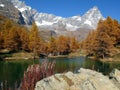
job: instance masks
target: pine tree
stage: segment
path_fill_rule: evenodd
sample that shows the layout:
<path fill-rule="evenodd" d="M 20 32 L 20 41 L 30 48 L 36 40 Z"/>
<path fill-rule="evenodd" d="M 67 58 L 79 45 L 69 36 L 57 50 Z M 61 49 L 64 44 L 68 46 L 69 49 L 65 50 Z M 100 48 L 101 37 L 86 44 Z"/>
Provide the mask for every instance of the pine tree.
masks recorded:
<path fill-rule="evenodd" d="M 47 45 L 50 45 L 49 48 L 51 54 L 56 55 L 57 55 L 57 40 L 53 37 L 51 37 L 50 40 L 50 44 Z"/>
<path fill-rule="evenodd" d="M 7 30 L 13 27 L 13 22 L 9 19 L 5 21 L 4 24 L 4 30 Z"/>
<path fill-rule="evenodd" d="M 109 57 L 115 49 L 113 45 L 113 43 L 110 37 L 108 37 L 110 36 L 106 34 L 108 33 L 102 32 L 97 32 L 96 42 L 97 40 L 97 42 L 94 46 L 94 51 L 93 51 L 96 57 L 97 55 L 98 58 L 102 58 Z"/>
<path fill-rule="evenodd" d="M 98 26 L 96 30 L 89 34 L 84 42 L 86 43 L 84 45 L 88 55 L 92 55 L 97 57 L 100 58 L 108 57 L 112 55 L 116 50 L 116 47 L 115 49 L 114 45 L 116 42 L 116 37 L 117 33 L 116 35 L 117 30 L 114 28 L 116 28 L 114 23 L 112 19 L 109 17 L 108 16 L 107 20 L 103 21 L 101 20 L 98 24 Z"/>
<path fill-rule="evenodd" d="M 38 51 L 39 51 L 41 47 L 40 46 L 41 40 L 40 36 L 39 31 L 35 23 L 33 23 L 29 34 L 29 46 L 30 52 L 31 50 L 34 54 L 35 57 L 37 53 L 38 55 Z"/>
<path fill-rule="evenodd" d="M 75 52 L 79 47 L 79 44 L 75 37 L 72 37 L 70 40 L 70 50 L 71 52 Z"/>
<path fill-rule="evenodd" d="M 96 39 L 96 31 L 91 31 L 93 32 L 90 32 L 84 42 L 83 46 L 86 51 L 86 52 L 88 55 L 89 56 L 94 55 L 94 49 L 97 42 Z"/>
<path fill-rule="evenodd" d="M 0 30 L 0 49 L 4 48 L 3 47 L 3 34 Z"/>
<path fill-rule="evenodd" d="M 57 45 L 57 49 L 60 54 L 66 54 L 70 53 L 70 38 L 68 36 L 68 38 L 64 36 L 59 36 L 58 38 Z"/>
<path fill-rule="evenodd" d="M 120 44 L 120 25 L 118 21 L 116 20 L 113 21 L 114 25 L 114 30 L 113 34 L 116 39 L 115 38 L 116 42 L 115 45 L 116 45 Z"/>
<path fill-rule="evenodd" d="M 111 17 L 107 17 L 107 19 L 103 22 L 102 26 L 104 27 L 106 32 L 110 37 L 113 42 L 113 44 L 116 44 L 116 38 L 115 31 L 116 31 L 115 27 L 114 22 Z"/>
<path fill-rule="evenodd" d="M 10 50 L 18 50 L 18 48 L 19 42 L 18 44 L 19 37 L 17 33 L 16 27 L 12 27 L 10 30 L 6 30 L 5 32 L 4 41 L 4 47 Z"/>
<path fill-rule="evenodd" d="M 19 30 L 20 36 L 20 40 L 21 44 L 20 48 L 25 51 L 28 51 L 29 50 L 28 46 L 29 42 L 29 36 L 28 32 L 25 28 L 21 28 L 21 30 Z"/>

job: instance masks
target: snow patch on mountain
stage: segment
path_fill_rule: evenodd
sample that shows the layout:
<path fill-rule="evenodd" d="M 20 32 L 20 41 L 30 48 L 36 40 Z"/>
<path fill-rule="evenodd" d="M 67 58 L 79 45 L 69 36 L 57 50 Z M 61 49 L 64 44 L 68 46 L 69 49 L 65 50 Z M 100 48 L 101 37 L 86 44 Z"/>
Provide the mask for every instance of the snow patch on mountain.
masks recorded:
<path fill-rule="evenodd" d="M 42 13 L 40 13 L 33 9 L 29 6 L 26 5 L 25 2 L 17 0 L 11 0 L 11 1 L 16 8 L 21 12 L 23 17 L 24 17 L 26 24 L 31 24 L 34 20 L 37 25 L 38 26 L 43 28 L 47 28 L 48 30 L 48 28 L 52 30 L 60 30 L 65 29 L 69 31 L 74 31 L 80 29 L 78 28 L 82 28 L 95 29 L 97 26 L 97 24 L 100 19 L 104 19 L 104 18 L 99 10 L 96 6 L 87 11 L 83 16 L 81 16 L 79 15 L 67 18 L 59 17 L 61 16 L 56 16 L 52 14 Z"/>
<path fill-rule="evenodd" d="M 79 16 L 74 16 L 70 18 L 75 19 L 77 19 L 75 20 L 81 21 L 81 17 Z"/>
<path fill-rule="evenodd" d="M 76 31 L 76 29 L 80 28 L 78 26 L 74 26 L 70 24 L 66 24 L 66 29 L 70 31 Z"/>
<path fill-rule="evenodd" d="M 0 4 L 0 7 L 5 7 L 5 5 L 4 4 Z"/>
<path fill-rule="evenodd" d="M 22 12 L 26 10 L 25 8 L 20 8 L 19 10 Z"/>
<path fill-rule="evenodd" d="M 38 21 L 34 22 L 39 26 L 46 25 L 52 25 L 53 23 L 52 22 L 48 22 L 43 20 L 42 23 L 39 23 Z"/>
<path fill-rule="evenodd" d="M 88 20 L 87 19 L 84 23 L 84 24 L 88 24 L 88 25 L 92 26 L 91 22 Z"/>

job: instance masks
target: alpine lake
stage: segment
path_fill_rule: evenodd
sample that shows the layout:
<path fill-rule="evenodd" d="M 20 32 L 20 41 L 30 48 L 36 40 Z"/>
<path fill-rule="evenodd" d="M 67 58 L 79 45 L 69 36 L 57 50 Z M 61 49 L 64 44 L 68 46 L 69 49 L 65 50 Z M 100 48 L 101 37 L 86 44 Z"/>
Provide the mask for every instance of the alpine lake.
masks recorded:
<path fill-rule="evenodd" d="M 81 57 L 77 57 L 67 58 L 68 57 L 60 58 L 46 58 L 40 59 L 33 61 L 35 60 L 15 60 L 0 62 L 0 90 L 2 90 L 3 84 L 3 83 L 7 83 L 8 87 L 14 88 L 17 87 L 17 89 L 20 85 L 20 83 L 23 77 L 24 71 L 26 71 L 27 67 L 33 64 L 34 63 L 38 64 L 43 62 L 43 61 L 47 60 L 51 62 L 54 61 L 56 62 L 55 67 L 55 71 L 53 72 L 58 73 L 63 73 L 69 71 L 73 71 L 71 72 L 77 73 L 77 71 L 81 68 L 83 68 L 95 70 L 104 74 L 107 75 L 115 68 L 120 69 L 120 61 L 119 63 L 117 62 L 101 62 L 96 60 L 92 60 L 82 56 Z M 12 90 L 14 90 L 13 88 Z"/>

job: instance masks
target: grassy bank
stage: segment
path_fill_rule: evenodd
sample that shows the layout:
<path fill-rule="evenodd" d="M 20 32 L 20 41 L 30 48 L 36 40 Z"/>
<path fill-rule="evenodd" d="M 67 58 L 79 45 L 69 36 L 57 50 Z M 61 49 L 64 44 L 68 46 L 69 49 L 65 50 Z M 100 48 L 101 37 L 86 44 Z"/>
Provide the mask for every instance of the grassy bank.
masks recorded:
<path fill-rule="evenodd" d="M 55 56 L 48 56 L 48 58 L 61 58 L 68 57 L 68 55 L 59 55 Z"/>
<path fill-rule="evenodd" d="M 100 59 L 100 61 L 107 62 L 120 62 L 120 53 L 118 54 L 117 54 L 112 57 L 108 58 Z"/>
<path fill-rule="evenodd" d="M 86 56 L 85 53 L 75 52 L 73 53 L 71 53 L 67 56 L 70 57 L 77 57 L 82 56 Z"/>
<path fill-rule="evenodd" d="M 4 59 L 7 60 L 25 60 L 34 59 L 34 54 L 33 53 L 23 52 L 19 52 L 15 53 L 7 54 L 7 57 L 6 55 Z M 35 56 L 35 58 L 40 58 L 37 56 Z"/>
<path fill-rule="evenodd" d="M 81 50 L 74 52 L 70 53 L 67 55 L 63 55 L 51 56 L 47 56 L 50 58 L 56 58 L 69 57 L 69 58 L 74 57 L 85 56 L 87 55 L 83 52 L 85 51 L 79 51 Z"/>

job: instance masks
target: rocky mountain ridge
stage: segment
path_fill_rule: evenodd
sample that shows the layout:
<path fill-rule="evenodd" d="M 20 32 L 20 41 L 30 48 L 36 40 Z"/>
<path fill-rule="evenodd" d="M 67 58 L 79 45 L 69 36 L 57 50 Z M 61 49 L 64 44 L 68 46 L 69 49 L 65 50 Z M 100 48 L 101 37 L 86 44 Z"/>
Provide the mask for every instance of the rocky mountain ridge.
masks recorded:
<path fill-rule="evenodd" d="M 104 19 L 104 18 L 99 10 L 96 6 L 87 11 L 84 15 L 80 17 L 81 16 L 75 16 L 66 18 L 60 17 L 62 16 L 57 16 L 52 14 L 44 13 L 40 13 L 36 11 L 37 10 L 31 8 L 31 7 L 26 5 L 25 2 L 18 0 L 10 0 L 13 4 L 21 13 L 24 19 L 25 23 L 29 25 L 34 21 L 36 22 L 37 26 L 47 29 L 53 30 L 57 32 L 58 31 L 62 30 L 73 31 L 80 30 L 81 28 L 84 29 L 82 28 L 87 29 L 95 29 L 97 27 L 97 23 L 100 19 Z"/>
<path fill-rule="evenodd" d="M 78 41 L 83 40 L 89 32 L 97 27 L 97 23 L 100 19 L 104 19 L 104 18 L 99 10 L 96 6 L 87 11 L 84 15 L 80 16 L 79 15 L 66 18 L 60 17 L 62 16 L 57 16 L 52 14 L 37 12 L 37 10 L 33 9 L 29 6 L 26 5 L 25 2 L 18 0 L 0 0 L 0 14 L 2 14 L 7 17 L 12 19 L 18 23 L 21 24 L 25 25 L 29 28 L 31 26 L 32 22 L 35 22 L 39 28 L 41 31 L 42 29 L 42 34 L 44 34 L 44 36 L 42 35 L 40 35 L 44 37 L 45 38 L 49 38 L 51 34 L 48 34 L 48 32 L 55 36 L 64 35 L 76 37 Z"/>
<path fill-rule="evenodd" d="M 11 0 L 0 0 L 0 14 L 1 14 L 15 21 L 20 24 L 25 24 L 24 19 L 22 16 L 21 12 L 19 12 L 19 10 L 14 7 L 14 5 L 9 1 Z"/>

